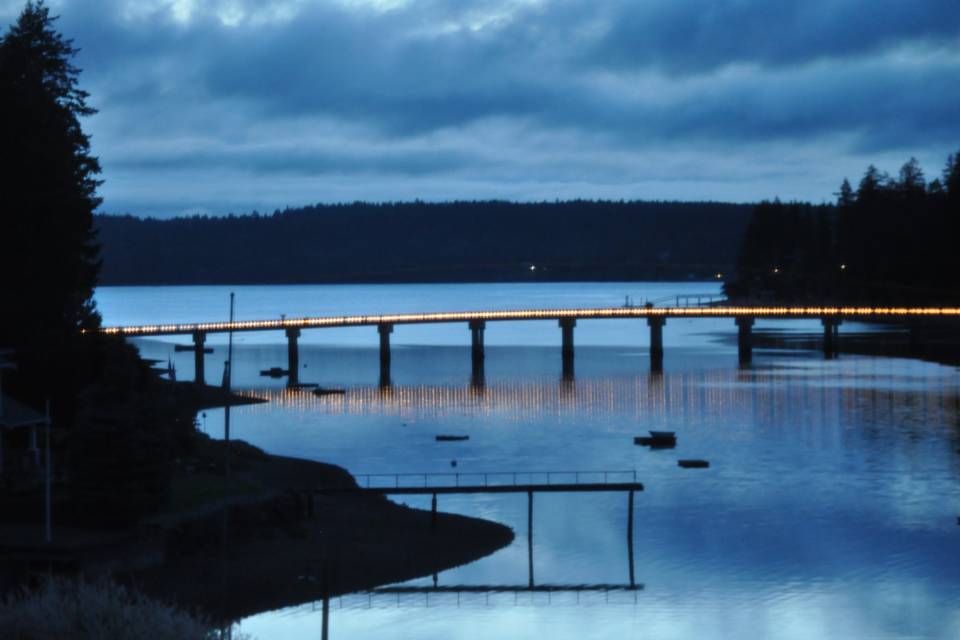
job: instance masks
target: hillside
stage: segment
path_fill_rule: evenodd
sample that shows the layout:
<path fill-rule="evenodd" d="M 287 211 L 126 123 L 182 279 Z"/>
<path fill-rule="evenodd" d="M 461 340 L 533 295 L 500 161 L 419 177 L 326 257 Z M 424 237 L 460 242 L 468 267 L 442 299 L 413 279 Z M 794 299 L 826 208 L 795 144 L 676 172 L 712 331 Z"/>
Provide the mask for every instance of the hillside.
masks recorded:
<path fill-rule="evenodd" d="M 166 220 L 104 215 L 96 216 L 103 256 L 102 285 L 174 284 L 522 281 L 526 280 L 567 281 L 707 278 L 732 266 L 753 205 L 713 203 L 609 202 L 583 201 L 526 204 L 492 201 L 479 202 L 319 205 L 262 215 L 175 218 Z"/>

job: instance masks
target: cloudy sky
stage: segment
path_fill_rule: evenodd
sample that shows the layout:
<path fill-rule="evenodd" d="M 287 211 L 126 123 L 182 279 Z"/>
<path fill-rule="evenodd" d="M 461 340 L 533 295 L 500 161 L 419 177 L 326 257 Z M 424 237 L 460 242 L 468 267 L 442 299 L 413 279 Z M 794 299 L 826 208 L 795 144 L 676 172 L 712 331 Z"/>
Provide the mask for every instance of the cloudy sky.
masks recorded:
<path fill-rule="evenodd" d="M 930 179 L 939 174 L 948 153 L 960 149 L 960 7 L 955 0 L 240 0 L 48 0 L 60 29 L 80 47 L 81 82 L 99 113 L 84 122 L 104 169 L 103 211 L 153 216 L 259 211 L 317 202 L 502 198 L 520 200 L 583 198 L 756 200 L 764 198 L 831 200 L 843 176 L 856 182 L 870 162 L 893 174 L 910 156 L 917 156 Z M 23 7 L 23 0 L 0 0 L 0 21 L 9 25 Z"/>

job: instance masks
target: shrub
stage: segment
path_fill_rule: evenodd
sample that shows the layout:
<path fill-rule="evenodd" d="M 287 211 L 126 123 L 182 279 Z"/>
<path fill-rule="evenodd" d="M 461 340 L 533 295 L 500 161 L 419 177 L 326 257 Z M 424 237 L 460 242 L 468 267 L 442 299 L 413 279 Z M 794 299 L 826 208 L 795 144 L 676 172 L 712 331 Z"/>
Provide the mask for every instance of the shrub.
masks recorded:
<path fill-rule="evenodd" d="M 0 638 L 7 640 L 61 639 L 68 640 L 103 639 L 128 640 L 148 638 L 152 640 L 209 639 L 217 637 L 211 624 L 174 607 L 158 602 L 125 587 L 108 581 L 89 583 L 80 580 L 52 578 L 38 590 L 23 590 L 0 600 Z"/>

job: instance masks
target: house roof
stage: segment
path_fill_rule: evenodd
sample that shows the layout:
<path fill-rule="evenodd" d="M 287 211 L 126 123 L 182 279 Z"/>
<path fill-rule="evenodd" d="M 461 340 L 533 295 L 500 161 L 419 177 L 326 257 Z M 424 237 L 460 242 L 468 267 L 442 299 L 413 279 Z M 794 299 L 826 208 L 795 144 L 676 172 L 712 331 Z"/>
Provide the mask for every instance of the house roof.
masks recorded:
<path fill-rule="evenodd" d="M 2 402 L 0 405 L 0 428 L 5 429 L 11 429 L 19 427 L 42 424 L 45 424 L 47 420 L 45 415 L 18 401 L 3 393 Z"/>

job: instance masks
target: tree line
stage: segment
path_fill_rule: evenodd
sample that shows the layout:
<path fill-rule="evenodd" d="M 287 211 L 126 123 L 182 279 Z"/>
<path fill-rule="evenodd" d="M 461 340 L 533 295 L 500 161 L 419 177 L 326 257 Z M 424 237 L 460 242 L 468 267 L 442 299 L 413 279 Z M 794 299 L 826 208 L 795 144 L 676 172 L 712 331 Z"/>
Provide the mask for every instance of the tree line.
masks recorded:
<path fill-rule="evenodd" d="M 763 202 L 754 208 L 740 244 L 734 275 L 724 283 L 729 297 L 742 300 L 885 305 L 950 305 L 960 303 L 960 253 L 957 246 L 960 229 L 960 154 L 950 154 L 941 175 L 928 183 L 915 157 L 904 164 L 896 176 L 890 176 L 870 165 L 855 190 L 846 178 L 841 185 L 835 205 L 816 205 L 798 202 Z"/>
<path fill-rule="evenodd" d="M 520 203 L 499 201 L 322 204 L 262 214 L 219 217 L 195 216 L 164 220 L 104 215 L 95 218 L 103 248 L 102 285 L 234 283 L 251 284 L 302 283 L 620 280 L 713 278 L 715 273 L 733 266 L 739 238 L 745 227 L 752 206 L 739 204 L 576 200 L 561 202 Z"/>

